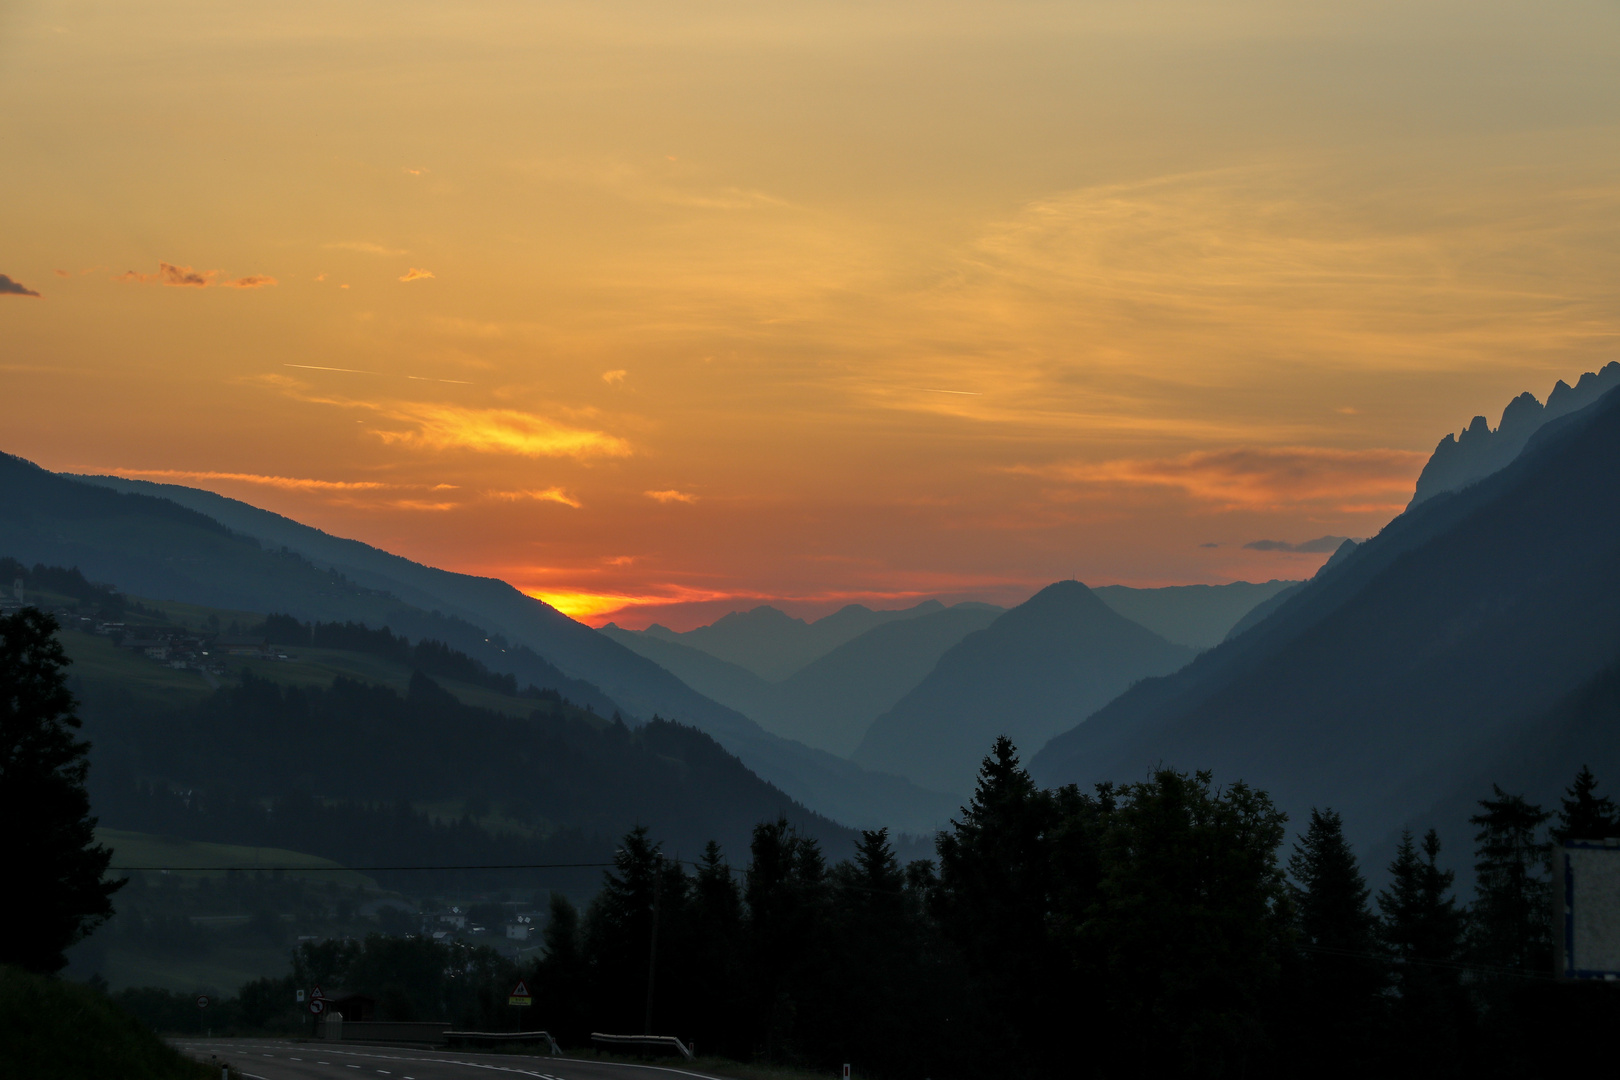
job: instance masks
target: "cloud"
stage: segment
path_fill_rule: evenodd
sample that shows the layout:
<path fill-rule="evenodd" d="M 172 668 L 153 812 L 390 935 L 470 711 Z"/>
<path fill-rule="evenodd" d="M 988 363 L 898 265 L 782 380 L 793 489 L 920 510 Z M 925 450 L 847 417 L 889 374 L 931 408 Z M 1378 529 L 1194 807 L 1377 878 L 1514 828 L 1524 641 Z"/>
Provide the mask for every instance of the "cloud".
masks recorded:
<path fill-rule="evenodd" d="M 1398 510 L 1403 506 L 1428 455 L 1420 452 L 1380 448 L 1357 450 L 1296 446 L 1292 447 L 1246 447 L 1194 452 L 1170 458 L 1120 459 L 1096 463 L 1066 463 L 1037 467 L 1019 466 L 1009 470 L 1083 487 L 1168 489 L 1227 510 L 1274 510 L 1324 502 L 1343 512 L 1363 512 L 1369 504 Z M 1356 508 L 1343 504 L 1356 499 Z"/>
<path fill-rule="evenodd" d="M 412 176 L 422 176 L 430 170 L 424 168 L 403 167 L 403 172 Z"/>
<path fill-rule="evenodd" d="M 330 243 L 323 245 L 325 249 L 346 250 L 382 256 L 395 257 L 409 253 L 406 249 L 397 249 L 388 247 L 368 241 L 344 241 Z"/>
<path fill-rule="evenodd" d="M 146 478 L 180 479 L 243 482 L 291 490 L 327 492 L 346 492 L 394 489 L 403 485 L 369 481 L 334 481 L 273 475 L 214 471 L 142 469 L 109 469 L 111 475 Z"/>
<path fill-rule="evenodd" d="M 628 441 L 603 432 L 561 425 L 532 414 L 510 409 L 480 409 L 438 404 L 397 403 L 384 406 L 371 406 L 391 418 L 415 425 L 412 431 L 375 431 L 384 441 L 432 449 L 467 449 L 481 452 L 517 454 L 532 457 L 569 457 L 581 460 L 602 457 L 626 457 L 633 452 Z"/>
<path fill-rule="evenodd" d="M 60 269 L 55 269 L 53 273 L 60 277 L 69 278 L 73 276 L 70 271 Z"/>
<path fill-rule="evenodd" d="M 406 274 L 402 275 L 398 280 L 405 282 L 427 279 L 433 279 L 435 276 L 431 271 L 424 269 L 412 267 L 407 270 Z"/>
<path fill-rule="evenodd" d="M 695 494 L 685 493 L 672 489 L 655 491 L 651 490 L 643 492 L 645 496 L 665 504 L 676 502 L 691 504 L 697 502 L 699 497 Z"/>
<path fill-rule="evenodd" d="M 32 290 L 4 274 L 0 274 L 0 295 L 13 295 L 37 298 L 41 295 L 36 291 Z"/>
<path fill-rule="evenodd" d="M 603 381 L 610 385 L 619 385 L 623 383 L 628 375 L 626 369 L 616 369 L 601 373 Z"/>
<path fill-rule="evenodd" d="M 188 265 L 178 265 L 160 261 L 157 273 L 146 273 L 130 270 L 115 276 L 113 280 L 141 283 L 157 282 L 166 286 L 177 287 L 204 288 L 216 283 L 225 287 L 240 289 L 253 289 L 278 284 L 277 279 L 266 275 L 248 275 L 240 278 L 215 281 L 223 273 L 218 270 L 199 271 Z"/>
<path fill-rule="evenodd" d="M 530 500 L 555 502 L 576 509 L 581 507 L 582 503 L 561 487 L 554 486 L 549 488 L 534 490 L 493 491 L 488 494 L 494 498 L 510 501 Z"/>
<path fill-rule="evenodd" d="M 1286 541 L 1265 539 L 1252 541 L 1242 545 L 1246 549 L 1264 551 L 1276 551 L 1317 554 L 1333 552 L 1350 537 L 1328 535 L 1298 543 L 1291 543 Z"/>
<path fill-rule="evenodd" d="M 1198 545 L 1201 548 L 1206 548 L 1211 549 L 1220 547 L 1221 545 L 1216 542 L 1205 542 Z"/>

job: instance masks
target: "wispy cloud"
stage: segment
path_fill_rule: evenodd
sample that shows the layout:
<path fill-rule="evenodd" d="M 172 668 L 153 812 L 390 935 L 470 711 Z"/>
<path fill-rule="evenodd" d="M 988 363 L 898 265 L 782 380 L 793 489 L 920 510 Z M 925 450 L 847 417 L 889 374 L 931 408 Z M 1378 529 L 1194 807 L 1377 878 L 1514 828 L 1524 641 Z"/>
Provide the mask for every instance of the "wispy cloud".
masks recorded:
<path fill-rule="evenodd" d="M 214 471 L 159 469 L 138 469 L 118 468 L 107 470 L 110 475 L 139 478 L 240 482 L 291 490 L 322 492 L 348 492 L 396 489 L 405 485 L 368 481 L 335 481 L 264 474 Z"/>
<path fill-rule="evenodd" d="M 435 278 L 434 273 L 425 269 L 412 267 L 407 270 L 407 272 L 398 279 L 402 282 L 408 282 Z"/>
<path fill-rule="evenodd" d="M 5 274 L 0 274 L 0 295 L 12 295 L 37 298 L 41 295 Z"/>
<path fill-rule="evenodd" d="M 1327 535 L 1314 539 L 1296 543 L 1286 541 L 1262 539 L 1249 542 L 1242 545 L 1245 549 L 1261 551 L 1276 551 L 1317 554 L 1332 553 L 1350 537 Z"/>
<path fill-rule="evenodd" d="M 247 275 L 239 278 L 218 280 L 223 273 L 219 270 L 199 271 L 188 265 L 179 265 L 160 261 L 158 272 L 148 273 L 131 270 L 115 276 L 113 280 L 137 283 L 159 283 L 165 286 L 176 287 L 205 288 L 215 284 L 225 287 L 239 289 L 254 289 L 278 284 L 277 279 L 267 275 Z"/>
<path fill-rule="evenodd" d="M 602 377 L 603 381 L 610 385 L 621 385 L 625 380 L 628 372 L 624 369 L 616 369 L 603 372 Z"/>
<path fill-rule="evenodd" d="M 345 250 L 382 256 L 395 257 L 409 253 L 406 249 L 391 248 L 369 241 L 343 241 L 324 244 L 325 249 Z"/>
<path fill-rule="evenodd" d="M 526 500 L 555 502 L 576 509 L 583 505 L 579 500 L 560 487 L 554 486 L 549 488 L 505 491 L 492 491 L 488 494 L 494 498 L 509 501 L 522 501 Z"/>
<path fill-rule="evenodd" d="M 1312 503 L 1330 503 L 1347 513 L 1366 508 L 1337 505 L 1352 500 L 1379 500 L 1376 505 L 1401 507 L 1427 457 L 1425 453 L 1381 448 L 1354 450 L 1299 446 L 1263 448 L 1245 447 L 1188 453 L 1177 457 L 1120 459 L 1094 463 L 1063 463 L 1046 466 L 1019 466 L 1009 470 L 1076 486 L 1172 490 L 1222 509 L 1277 510 Z"/>
<path fill-rule="evenodd" d="M 666 490 L 649 490 L 644 492 L 645 496 L 665 504 L 676 502 L 690 504 L 698 501 L 699 496 L 689 493 L 685 493 L 678 490 L 670 489 Z"/>
<path fill-rule="evenodd" d="M 398 403 L 373 407 L 391 418 L 412 424 L 410 431 L 376 431 L 384 441 L 439 450 L 466 449 L 489 453 L 507 453 L 533 457 L 567 457 L 583 460 L 605 457 L 626 457 L 632 453 L 631 445 L 624 439 L 599 431 L 565 426 L 531 413 L 508 409 L 481 409 L 430 403 Z"/>

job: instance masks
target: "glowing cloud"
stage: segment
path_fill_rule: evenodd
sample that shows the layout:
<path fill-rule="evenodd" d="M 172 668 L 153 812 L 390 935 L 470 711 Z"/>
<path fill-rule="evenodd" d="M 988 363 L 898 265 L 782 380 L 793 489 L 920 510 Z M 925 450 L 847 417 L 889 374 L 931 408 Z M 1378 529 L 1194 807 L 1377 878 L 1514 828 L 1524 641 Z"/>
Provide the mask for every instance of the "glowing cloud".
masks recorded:
<path fill-rule="evenodd" d="M 602 457 L 625 457 L 633 453 L 628 441 L 599 431 L 567 427 L 529 413 L 505 409 L 478 409 L 436 404 L 401 404 L 384 407 L 385 415 L 414 424 L 416 429 L 402 432 L 376 431 L 377 436 L 388 442 L 440 450 L 457 448 L 489 453 L 506 453 L 534 457 L 569 457 L 581 460 Z"/>
<path fill-rule="evenodd" d="M 245 289 L 252 289 L 277 285 L 278 281 L 273 277 L 265 275 L 249 275 L 238 279 L 222 281 L 221 285 L 228 288 Z"/>
<path fill-rule="evenodd" d="M 108 470 L 109 474 L 127 477 L 242 482 L 290 490 L 329 492 L 347 492 L 392 489 L 403 485 L 366 481 L 333 481 L 272 475 L 230 472 L 160 469 L 120 469 Z"/>
<path fill-rule="evenodd" d="M 130 270 L 115 276 L 113 280 L 137 283 L 157 283 L 172 287 L 205 288 L 216 283 L 225 287 L 240 289 L 253 289 L 278 284 L 277 279 L 266 275 L 248 275 L 240 278 L 217 281 L 222 272 L 218 270 L 199 271 L 188 265 L 178 265 L 160 261 L 157 273 L 146 273 Z"/>
<path fill-rule="evenodd" d="M 610 385 L 622 385 L 627 376 L 627 371 L 622 368 L 603 372 L 602 377 L 603 381 Z"/>
<path fill-rule="evenodd" d="M 562 488 L 554 486 L 545 489 L 531 490 L 493 491 L 489 493 L 491 497 L 508 501 L 518 501 L 527 500 L 555 502 L 576 509 L 581 507 L 582 503 Z"/>
<path fill-rule="evenodd" d="M 649 490 L 644 492 L 645 496 L 665 504 L 676 502 L 690 504 L 698 501 L 698 495 L 687 493 L 672 489 L 666 490 Z"/>
<path fill-rule="evenodd" d="M 1082 486 L 1174 490 L 1198 501 L 1212 503 L 1226 510 L 1272 510 L 1315 502 L 1376 498 L 1398 510 L 1407 498 L 1428 455 L 1420 452 L 1385 449 L 1348 450 L 1310 447 L 1274 447 L 1199 451 L 1171 458 L 1115 460 L 1097 463 L 1072 463 L 1043 467 L 1018 467 L 1011 470 Z M 1366 507 L 1339 506 L 1344 512 L 1359 512 Z"/>
<path fill-rule="evenodd" d="M 435 276 L 431 271 L 424 269 L 412 267 L 407 270 L 407 272 L 398 279 L 402 282 L 408 282 L 427 279 L 433 279 Z"/>
<path fill-rule="evenodd" d="M 408 253 L 406 249 L 397 249 L 388 247 L 368 241 L 345 241 L 324 244 L 325 249 L 345 250 L 390 257 L 398 256 Z"/>

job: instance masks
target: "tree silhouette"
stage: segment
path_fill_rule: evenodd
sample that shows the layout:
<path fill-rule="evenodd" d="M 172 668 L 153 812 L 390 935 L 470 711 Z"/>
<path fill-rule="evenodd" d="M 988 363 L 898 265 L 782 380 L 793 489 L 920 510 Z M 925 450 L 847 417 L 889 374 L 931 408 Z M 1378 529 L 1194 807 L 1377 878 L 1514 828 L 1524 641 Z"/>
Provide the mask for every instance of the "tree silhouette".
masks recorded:
<path fill-rule="evenodd" d="M 0 865 L 7 867 L 13 901 L 29 910 L 29 929 L 0 935 L 0 961 L 45 974 L 66 966 L 65 950 L 112 914 L 111 897 L 125 882 L 103 880 L 112 852 L 95 842 L 86 784 L 88 744 L 72 734 L 81 726 L 62 670 L 69 662 L 54 635 L 58 626 L 52 617 L 32 607 L 0 618 L 0 824 Z"/>
<path fill-rule="evenodd" d="M 1554 839 L 1561 843 L 1568 840 L 1594 840 L 1620 836 L 1620 812 L 1611 798 L 1595 795 L 1596 779 L 1587 765 L 1583 765 L 1562 802 L 1557 824 L 1550 831 Z"/>

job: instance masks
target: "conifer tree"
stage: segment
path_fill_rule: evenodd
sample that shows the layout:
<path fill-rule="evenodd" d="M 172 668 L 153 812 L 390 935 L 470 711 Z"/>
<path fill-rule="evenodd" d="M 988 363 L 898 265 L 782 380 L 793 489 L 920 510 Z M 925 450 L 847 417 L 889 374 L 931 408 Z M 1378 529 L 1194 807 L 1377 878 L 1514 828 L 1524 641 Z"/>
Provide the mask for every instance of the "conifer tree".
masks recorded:
<path fill-rule="evenodd" d="M 1476 899 L 1471 912 L 1469 942 L 1471 957 L 1478 964 L 1520 972 L 1546 970 L 1550 963 L 1549 916 L 1549 845 L 1539 833 L 1552 814 L 1516 795 L 1509 795 L 1493 784 L 1494 797 L 1480 800 L 1482 812 L 1469 818 L 1480 829 L 1476 836 Z"/>
<path fill-rule="evenodd" d="M 1053 1029 L 1057 1003 L 1051 989 L 1062 984 L 1047 931 L 1050 884 L 1049 853 L 1045 838 L 1053 820 L 1052 801 L 1021 766 L 1014 743 L 1002 735 L 982 763 L 974 797 L 950 829 L 938 834 L 939 885 L 935 893 L 935 913 L 942 931 L 961 960 L 968 977 L 972 1006 L 985 1021 L 974 1034 L 992 1040 L 1004 1065 L 1010 1058 L 1014 1068 L 1033 1068 L 1045 1052 L 1038 1039 Z"/>
<path fill-rule="evenodd" d="M 125 881 L 103 879 L 113 853 L 96 842 L 86 787 L 88 743 L 74 737 L 81 724 L 63 671 L 69 661 L 56 637 L 57 625 L 53 617 L 32 607 L 0 618 L 0 864 L 6 867 L 13 900 L 28 911 L 27 931 L 15 928 L 0 936 L 0 960 L 39 973 L 52 973 L 66 965 L 65 951 L 112 914 L 111 897 Z"/>
<path fill-rule="evenodd" d="M 1343 833 L 1339 814 L 1313 808 L 1307 832 L 1297 840 L 1288 866 L 1294 918 L 1305 952 L 1301 964 L 1302 988 L 1310 1007 L 1303 1025 L 1311 1029 L 1303 1051 L 1315 1059 L 1314 1073 L 1333 1075 L 1357 1073 L 1366 1070 L 1376 1037 L 1381 992 L 1386 980 L 1377 952 L 1377 922 L 1369 905 L 1370 893 Z"/>
<path fill-rule="evenodd" d="M 1573 783 L 1566 791 L 1558 817 L 1558 824 L 1550 830 L 1552 837 L 1560 843 L 1570 840 L 1595 840 L 1620 836 L 1620 811 L 1611 798 L 1594 794 L 1597 782 L 1589 767 L 1583 764 Z"/>
<path fill-rule="evenodd" d="M 1394 1062 L 1413 1075 L 1443 1074 L 1455 1062 L 1467 1022 L 1467 1010 L 1460 979 L 1465 919 L 1451 892 L 1455 874 L 1438 866 L 1441 843 L 1437 832 L 1431 828 L 1424 837 L 1420 855 L 1409 830 L 1403 832 L 1396 857 L 1389 868 L 1391 884 L 1377 895 L 1377 903 L 1381 918 L 1380 935 L 1393 962 L 1396 991 L 1390 1052 Z"/>

